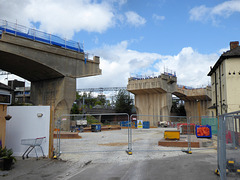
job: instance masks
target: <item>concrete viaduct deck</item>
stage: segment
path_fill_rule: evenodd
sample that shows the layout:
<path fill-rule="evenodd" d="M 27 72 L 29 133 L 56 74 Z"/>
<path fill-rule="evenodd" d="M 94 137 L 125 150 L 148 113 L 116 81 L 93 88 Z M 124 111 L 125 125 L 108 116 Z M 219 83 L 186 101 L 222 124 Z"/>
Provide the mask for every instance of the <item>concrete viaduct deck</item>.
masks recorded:
<path fill-rule="evenodd" d="M 0 65 L 0 69 L 13 73 L 31 82 L 31 102 L 35 105 L 51 105 L 54 109 L 54 116 L 56 120 L 61 114 L 68 114 L 75 99 L 76 93 L 76 78 L 99 75 L 101 74 L 101 70 L 99 67 L 100 62 L 99 57 L 95 56 L 94 55 L 93 60 L 85 60 L 84 53 L 66 49 L 56 46 L 50 45 L 5 33 L 3 32 L 0 36 L 0 57 L 1 61 Z"/>
<path fill-rule="evenodd" d="M 183 87 L 179 87 L 177 84 L 177 77 L 165 74 L 160 74 L 162 75 L 154 78 L 140 79 L 129 78 L 127 88 L 127 90 L 135 95 L 135 105 L 137 110 L 137 114 L 143 115 L 164 116 L 170 116 L 170 113 L 172 105 L 172 94 L 178 97 L 185 102 L 185 109 L 188 117 L 193 116 L 199 116 L 208 115 L 207 109 L 210 105 L 211 99 L 211 89 L 210 87 L 195 89 L 187 89 Z M 146 119 L 150 121 L 151 125 L 157 126 L 156 122 L 160 120 L 161 122 L 161 118 L 155 117 L 141 117 L 143 120 Z"/>

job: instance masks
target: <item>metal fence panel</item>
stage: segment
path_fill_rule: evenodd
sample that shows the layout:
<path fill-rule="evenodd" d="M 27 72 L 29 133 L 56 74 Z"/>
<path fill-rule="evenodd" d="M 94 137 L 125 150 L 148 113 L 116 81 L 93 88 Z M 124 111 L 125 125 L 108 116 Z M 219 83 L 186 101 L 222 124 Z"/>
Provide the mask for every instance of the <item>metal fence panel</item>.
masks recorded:
<path fill-rule="evenodd" d="M 194 126 L 195 126 L 195 136 L 192 137 L 196 139 L 199 141 L 200 145 L 200 150 L 215 149 L 217 149 L 217 135 L 218 123 L 218 119 L 217 117 L 205 116 L 193 116 L 189 118 L 190 120 L 190 124 Z"/>
<path fill-rule="evenodd" d="M 201 125 L 210 125 L 211 126 L 212 134 L 217 135 L 218 127 L 218 118 L 214 117 L 202 117 L 201 121 Z"/>
<path fill-rule="evenodd" d="M 65 153 L 102 152 L 111 151 L 124 151 L 128 150 L 129 132 L 128 128 L 124 129 L 121 129 L 120 124 L 121 121 L 129 121 L 129 116 L 125 113 L 111 113 L 109 114 L 69 114 L 63 115 L 59 117 L 56 123 L 54 135 L 55 137 L 54 143 L 55 153 L 58 156 Z M 111 133 L 107 133 L 106 131 L 111 131 Z"/>
<path fill-rule="evenodd" d="M 216 149 L 217 145 L 217 136 L 212 134 L 211 127 L 213 123 L 216 127 L 216 117 L 190 117 L 188 118 L 184 116 L 161 116 L 143 115 L 135 114 L 130 116 L 131 126 L 126 122 L 121 125 L 126 126 L 132 127 L 130 133 L 131 138 L 129 142 L 129 150 L 137 152 L 140 151 L 147 151 L 151 152 L 156 151 L 182 151 L 188 153 L 192 153 L 192 151 L 203 151 L 211 149 Z M 174 139 L 169 138 L 169 131 L 180 131 L 180 139 Z M 143 124 L 148 121 L 150 125 L 150 131 L 143 127 L 139 126 L 139 121 Z M 200 136 L 198 133 L 199 129 L 208 130 L 209 135 L 205 135 Z M 158 136 L 151 136 L 151 132 Z M 206 123 L 212 123 L 211 125 L 204 124 Z M 149 146 L 149 143 L 153 145 L 154 146 Z"/>
<path fill-rule="evenodd" d="M 181 132 L 181 137 L 179 136 L 180 139 L 182 139 L 181 145 L 185 144 L 185 152 L 189 145 L 187 141 L 189 133 L 187 126 L 188 122 L 187 121 L 187 117 L 183 116 L 162 116 L 144 115 L 134 114 L 130 116 L 131 126 L 130 136 L 131 136 L 129 143 L 129 150 L 135 152 L 144 151 L 149 152 L 172 151 L 182 151 L 184 147 L 178 147 L 175 145 L 171 144 L 171 140 L 166 142 L 164 139 L 164 134 L 167 140 L 175 137 L 170 137 L 170 134 L 176 133 L 176 135 Z"/>
<path fill-rule="evenodd" d="M 236 112 L 235 112 L 222 115 L 219 117 L 219 122 L 218 143 L 218 171 L 222 180 L 224 180 L 228 177 L 229 178 L 239 178 L 240 172 L 240 115 L 240 111 Z"/>

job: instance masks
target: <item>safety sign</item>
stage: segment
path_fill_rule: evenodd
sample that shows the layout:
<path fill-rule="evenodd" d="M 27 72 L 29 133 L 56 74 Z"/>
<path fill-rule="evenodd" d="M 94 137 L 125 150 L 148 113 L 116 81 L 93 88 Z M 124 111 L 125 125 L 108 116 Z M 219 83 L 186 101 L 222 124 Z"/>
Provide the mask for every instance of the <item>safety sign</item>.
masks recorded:
<path fill-rule="evenodd" d="M 137 127 L 138 129 L 142 129 L 143 127 L 143 120 L 137 120 Z"/>

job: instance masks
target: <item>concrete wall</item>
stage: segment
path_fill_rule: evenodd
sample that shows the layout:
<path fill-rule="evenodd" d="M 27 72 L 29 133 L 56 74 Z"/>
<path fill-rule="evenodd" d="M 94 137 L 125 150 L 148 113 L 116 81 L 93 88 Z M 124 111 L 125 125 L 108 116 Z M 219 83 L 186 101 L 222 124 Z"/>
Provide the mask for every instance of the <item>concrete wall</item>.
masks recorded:
<path fill-rule="evenodd" d="M 7 113 L 11 115 L 12 119 L 6 122 L 6 147 L 8 148 L 12 148 L 15 156 L 20 156 L 24 153 L 28 146 L 21 145 L 21 139 L 28 139 L 42 137 L 46 137 L 46 138 L 42 143 L 42 147 L 45 155 L 47 156 L 49 152 L 49 139 L 50 117 L 50 106 L 9 106 L 7 110 Z M 42 156 L 42 154 L 39 148 L 37 146 L 37 151 L 40 156 Z M 38 118 L 37 114 L 42 112 L 43 116 Z M 33 150 L 30 154 L 30 155 L 35 157 L 35 153 Z"/>

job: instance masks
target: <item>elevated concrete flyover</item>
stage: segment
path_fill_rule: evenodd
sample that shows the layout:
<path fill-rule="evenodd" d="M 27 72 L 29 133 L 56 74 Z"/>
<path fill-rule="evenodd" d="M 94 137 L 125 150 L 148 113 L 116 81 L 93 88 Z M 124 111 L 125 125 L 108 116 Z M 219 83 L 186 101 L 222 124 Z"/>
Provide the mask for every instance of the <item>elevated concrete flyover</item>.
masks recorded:
<path fill-rule="evenodd" d="M 151 78 L 142 78 L 144 79 L 129 78 L 127 88 L 127 90 L 135 95 L 135 105 L 137 112 L 138 115 L 151 115 L 148 117 L 138 117 L 141 119 L 150 121 L 150 125 L 153 126 L 157 126 L 157 122 L 162 120 L 162 118 L 156 116 L 170 116 L 170 112 L 172 104 L 172 93 L 176 91 L 176 83 L 177 79 L 175 76 L 171 76 L 164 74 L 160 74 L 162 75 L 157 77 Z"/>
<path fill-rule="evenodd" d="M 184 102 L 186 113 L 188 117 L 196 117 L 200 122 L 200 116 L 210 116 L 208 109 L 211 104 L 211 87 L 207 86 L 206 88 L 202 88 L 188 89 L 183 86 L 181 87 L 177 85 L 177 77 L 170 74 L 164 73 L 160 76 L 151 78 L 129 78 L 128 83 L 127 90 L 135 95 L 135 105 L 138 115 L 149 115 L 149 117 L 143 116 L 138 118 L 150 121 L 150 125 L 156 126 L 157 121 L 167 120 L 169 119 L 165 118 L 156 116 L 170 116 L 170 113 L 172 105 L 172 94 L 180 98 Z"/>
<path fill-rule="evenodd" d="M 182 100 L 184 100 L 184 104 L 187 116 L 189 117 L 192 116 L 196 117 L 205 116 L 210 116 L 208 109 L 210 107 L 211 103 L 211 88 L 212 87 L 208 86 L 204 88 L 196 88 L 188 89 L 183 86 L 182 87 L 178 86 L 177 89 L 177 91 L 173 92 L 174 95 L 178 97 Z"/>
<path fill-rule="evenodd" d="M 47 44 L 16 36 L 2 32 L 0 40 L 0 57 L 1 61 L 0 65 L 0 69 L 13 73 L 31 82 L 31 100 L 34 105 L 53 105 L 55 113 L 55 118 L 62 114 L 68 114 L 75 99 L 76 93 L 76 78 L 99 75 L 101 74 L 101 70 L 99 67 L 100 62 L 99 57 L 95 56 L 94 55 L 93 60 L 85 60 L 84 53 L 66 49 L 60 47 Z"/>

